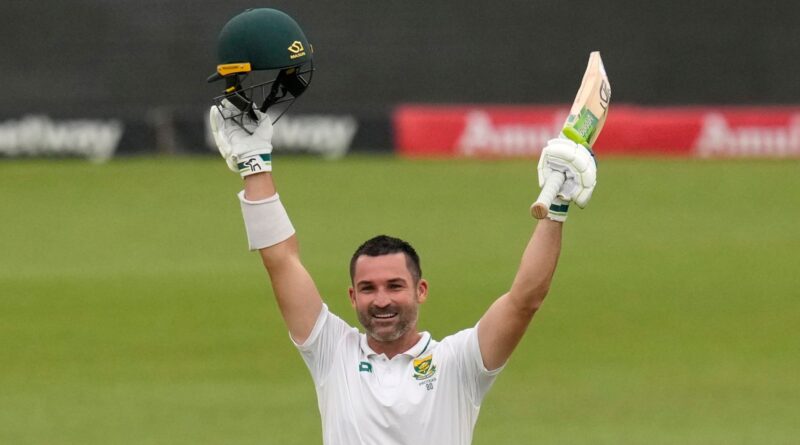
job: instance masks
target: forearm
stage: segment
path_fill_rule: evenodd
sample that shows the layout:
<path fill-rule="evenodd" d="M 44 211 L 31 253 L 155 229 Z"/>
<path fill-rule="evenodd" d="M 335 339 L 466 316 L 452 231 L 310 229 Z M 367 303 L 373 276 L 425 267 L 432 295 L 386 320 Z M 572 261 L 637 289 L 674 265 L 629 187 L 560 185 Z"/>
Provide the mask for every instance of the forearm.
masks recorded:
<path fill-rule="evenodd" d="M 269 275 L 273 290 L 281 313 L 293 338 L 300 343 L 304 342 L 312 329 L 322 306 L 322 301 L 312 279 L 300 261 L 299 249 L 296 235 L 292 235 L 277 243 L 258 249 L 263 263 Z M 271 173 L 267 172 L 244 177 L 244 189 L 245 199 L 252 201 L 260 201 L 276 196 L 276 190 Z"/>
<path fill-rule="evenodd" d="M 259 249 L 260 254 L 263 262 L 270 275 L 280 275 L 283 269 L 285 264 L 295 262 L 289 260 L 297 260 L 299 263 L 299 251 L 295 235 L 286 240 L 271 246 Z M 251 175 L 244 178 L 244 186 L 245 198 L 251 201 L 257 201 L 267 199 L 277 194 L 271 172 L 266 172 L 259 174 Z"/>
<path fill-rule="evenodd" d="M 534 312 L 540 307 L 549 289 L 556 267 L 561 249 L 562 229 L 563 224 L 548 219 L 544 219 L 539 221 L 535 230 L 523 254 L 518 271 L 509 292 L 509 296 L 517 306 Z"/>
<path fill-rule="evenodd" d="M 279 277 L 284 274 L 285 269 L 299 264 L 299 251 L 296 236 L 292 235 L 291 237 L 283 241 L 273 245 L 258 249 L 265 267 L 270 275 Z M 251 175 L 244 178 L 244 194 L 246 199 L 252 201 L 257 201 L 266 199 L 272 197 L 277 194 L 276 188 L 274 184 L 271 172 L 266 172 L 259 174 Z M 274 278 L 273 280 L 273 287 L 275 287 Z"/>
<path fill-rule="evenodd" d="M 268 198 L 276 194 L 276 189 L 273 181 L 271 172 L 266 172 L 248 176 L 244 178 L 244 183 L 245 197 L 249 200 L 255 201 Z"/>
<path fill-rule="evenodd" d="M 495 301 L 481 319 L 478 332 L 479 343 L 484 365 L 488 369 L 496 369 L 504 364 L 524 334 L 533 316 L 541 304 L 549 288 L 559 255 L 561 243 L 562 223 L 543 218 L 538 224 L 523 254 L 519 269 L 509 292 Z"/>

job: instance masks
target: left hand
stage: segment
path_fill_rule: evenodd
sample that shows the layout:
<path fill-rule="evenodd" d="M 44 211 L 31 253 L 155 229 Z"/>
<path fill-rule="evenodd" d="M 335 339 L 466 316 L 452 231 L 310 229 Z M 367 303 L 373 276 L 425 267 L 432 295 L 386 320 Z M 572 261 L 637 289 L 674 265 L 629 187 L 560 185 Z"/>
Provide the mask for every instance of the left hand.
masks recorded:
<path fill-rule="evenodd" d="M 239 173 L 243 177 L 253 174 L 272 171 L 271 159 L 273 127 L 268 115 L 255 110 L 258 120 L 254 121 L 247 113 L 240 116 L 241 112 L 225 99 L 220 107 L 212 106 L 209 112 L 210 126 L 216 144 L 222 156 L 231 170 Z M 234 123 L 232 116 L 242 120 Z"/>
<path fill-rule="evenodd" d="M 584 208 L 590 199 L 596 184 L 597 167 L 592 153 L 585 147 L 565 138 L 551 139 L 541 153 L 538 165 L 538 175 L 540 187 L 543 187 L 546 180 L 552 172 L 556 171 L 565 173 L 566 179 L 557 196 L 565 206 L 570 201 L 575 202 L 580 208 Z M 563 212 L 566 214 L 566 207 Z"/>

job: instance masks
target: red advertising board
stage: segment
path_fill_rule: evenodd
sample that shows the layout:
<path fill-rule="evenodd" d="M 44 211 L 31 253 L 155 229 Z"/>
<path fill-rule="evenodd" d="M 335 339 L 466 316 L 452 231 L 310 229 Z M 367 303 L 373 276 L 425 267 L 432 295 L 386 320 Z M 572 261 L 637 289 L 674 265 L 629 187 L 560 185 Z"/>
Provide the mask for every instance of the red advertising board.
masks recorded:
<path fill-rule="evenodd" d="M 595 145 L 595 149 L 604 155 L 654 155 L 708 157 L 800 157 L 800 107 L 645 107 L 630 105 L 612 105 L 602 134 Z M 557 135 L 568 113 L 568 106 L 446 106 L 406 105 L 398 108 L 393 115 L 396 148 L 401 155 L 417 157 L 422 156 L 449 157 L 453 156 L 476 157 L 516 157 L 537 156 L 547 140 Z"/>

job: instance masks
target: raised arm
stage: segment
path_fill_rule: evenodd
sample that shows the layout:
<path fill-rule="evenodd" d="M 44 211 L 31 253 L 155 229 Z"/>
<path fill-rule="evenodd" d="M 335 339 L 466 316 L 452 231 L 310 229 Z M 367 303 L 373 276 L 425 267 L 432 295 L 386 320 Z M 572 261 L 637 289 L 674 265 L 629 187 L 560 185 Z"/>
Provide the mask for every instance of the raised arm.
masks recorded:
<path fill-rule="evenodd" d="M 519 268 L 510 290 L 494 302 L 481 319 L 478 328 L 478 336 L 481 353 L 485 367 L 490 370 L 498 368 L 505 363 L 521 339 L 534 315 L 541 305 L 548 292 L 561 249 L 562 223 L 546 219 L 539 221 L 524 251 Z"/>
<path fill-rule="evenodd" d="M 570 200 L 574 198 L 579 207 L 584 207 L 590 198 L 595 184 L 596 166 L 588 150 L 570 141 L 552 140 L 543 151 L 542 159 L 551 169 L 564 172 L 567 179 L 552 204 L 547 218 L 539 221 L 523 253 L 519 268 L 509 291 L 494 302 L 481 319 L 478 328 L 478 339 L 484 366 L 489 370 L 497 369 L 506 362 L 526 331 L 531 320 L 540 307 L 549 290 L 561 250 L 562 227 Z M 568 150 L 570 156 L 551 159 L 554 154 L 560 156 Z M 549 175 L 549 171 L 544 171 L 545 178 Z"/>
<path fill-rule="evenodd" d="M 270 277 L 273 290 L 282 316 L 293 339 L 298 343 L 302 343 L 307 339 L 311 332 L 322 307 L 322 300 L 313 280 L 301 262 L 297 238 L 293 233 L 289 238 L 274 245 L 259 249 L 262 261 Z M 252 175 L 245 177 L 244 198 L 249 201 L 261 201 L 273 198 L 277 192 L 270 172 Z"/>
<path fill-rule="evenodd" d="M 276 191 L 272 176 L 271 150 L 272 126 L 268 116 L 258 113 L 258 120 L 253 120 L 247 115 L 243 115 L 226 100 L 220 107 L 212 107 L 210 111 L 211 130 L 220 152 L 231 170 L 240 174 L 244 179 L 244 190 L 239 196 L 250 250 L 258 250 L 269 275 L 278 305 L 292 338 L 299 343 L 305 342 L 311 332 L 322 307 L 322 301 L 313 281 L 300 260 L 298 244 L 294 229 Z"/>

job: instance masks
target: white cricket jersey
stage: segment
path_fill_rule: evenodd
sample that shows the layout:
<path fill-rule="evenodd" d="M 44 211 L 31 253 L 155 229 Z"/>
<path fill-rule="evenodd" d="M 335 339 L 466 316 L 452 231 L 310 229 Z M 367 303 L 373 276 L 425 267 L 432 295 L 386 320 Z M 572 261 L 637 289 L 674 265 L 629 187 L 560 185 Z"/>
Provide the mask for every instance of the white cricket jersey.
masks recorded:
<path fill-rule="evenodd" d="M 304 344 L 296 345 L 311 373 L 315 385 L 322 422 L 324 445 L 417 445 L 423 443 L 458 445 L 470 445 L 482 400 L 502 368 L 491 371 L 485 370 L 478 345 L 477 327 L 466 329 L 437 342 L 427 332 L 423 332 L 420 341 L 409 350 L 389 360 L 384 354 L 376 354 L 367 344 L 366 336 L 332 313 L 324 304 L 311 334 Z"/>

